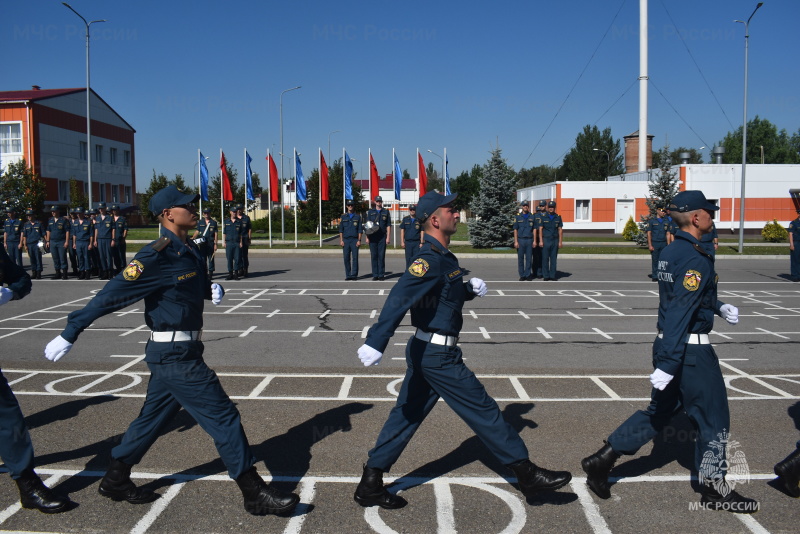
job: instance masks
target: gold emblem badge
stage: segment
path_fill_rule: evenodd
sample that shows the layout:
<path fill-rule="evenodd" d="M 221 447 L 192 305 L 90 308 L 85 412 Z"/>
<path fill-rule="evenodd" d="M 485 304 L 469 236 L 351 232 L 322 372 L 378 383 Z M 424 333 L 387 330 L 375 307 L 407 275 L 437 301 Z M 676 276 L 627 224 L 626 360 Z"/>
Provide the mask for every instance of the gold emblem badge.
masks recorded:
<path fill-rule="evenodd" d="M 124 269 L 123 274 L 124 279 L 128 281 L 133 281 L 139 278 L 142 273 L 144 269 L 143 265 L 140 261 L 136 260 L 132 260 L 128 266 Z"/>
<path fill-rule="evenodd" d="M 408 268 L 408 272 L 414 276 L 421 277 L 425 275 L 429 269 L 429 263 L 423 259 L 420 258 L 415 260 Z"/>
<path fill-rule="evenodd" d="M 696 291 L 699 287 L 702 277 L 701 273 L 695 270 L 688 270 L 684 276 L 683 286 L 689 291 Z"/>

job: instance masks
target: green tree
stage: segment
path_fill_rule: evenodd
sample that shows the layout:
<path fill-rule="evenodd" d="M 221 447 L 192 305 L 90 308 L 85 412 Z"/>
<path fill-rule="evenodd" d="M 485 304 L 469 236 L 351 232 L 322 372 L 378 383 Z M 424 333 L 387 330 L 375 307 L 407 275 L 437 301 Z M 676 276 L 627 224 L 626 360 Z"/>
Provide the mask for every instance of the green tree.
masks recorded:
<path fill-rule="evenodd" d="M 464 171 L 452 180 L 450 185 L 452 194 L 457 192 L 458 196 L 456 199 L 454 205 L 457 209 L 461 210 L 469 208 L 473 200 L 480 190 L 480 182 L 483 175 L 483 167 L 475 163 L 470 172 Z"/>
<path fill-rule="evenodd" d="M 603 180 L 608 176 L 622 174 L 624 170 L 623 159 L 620 140 L 616 140 L 612 137 L 610 128 L 606 128 L 602 132 L 595 126 L 586 125 L 581 133 L 577 135 L 574 145 L 564 158 L 561 172 L 567 180 L 574 181 Z"/>
<path fill-rule="evenodd" d="M 4 206 L 11 206 L 17 210 L 17 215 L 24 217 L 25 209 L 31 209 L 37 214 L 42 214 L 46 192 L 46 184 L 27 164 L 24 158 L 17 162 L 8 164 L 5 171 L 0 177 L 0 189 Z M 5 217 L 4 209 L 1 217 Z"/>
<path fill-rule="evenodd" d="M 343 180 L 343 169 L 340 157 L 328 168 L 329 200 L 322 202 L 322 225 L 323 233 L 338 233 L 338 221 L 343 212 L 344 199 Z M 311 174 L 306 180 L 307 202 L 301 202 L 298 206 L 298 231 L 307 232 L 317 232 L 319 227 L 319 169 L 314 169 Z M 363 198 L 361 187 L 353 184 L 353 197 L 356 203 L 356 212 L 366 211 L 366 203 Z"/>
<path fill-rule="evenodd" d="M 157 174 L 154 168 L 153 175 L 146 191 L 138 195 L 139 199 L 139 208 L 142 215 L 147 221 L 154 222 L 155 220 L 149 210 L 149 202 L 153 195 L 169 185 L 173 185 L 182 191 L 190 192 L 192 190 L 187 187 L 181 174 L 176 174 L 174 178 L 170 180 L 162 173 Z"/>
<path fill-rule="evenodd" d="M 795 164 L 800 163 L 800 130 L 794 135 L 790 137 L 785 129 L 780 130 L 767 119 L 761 119 L 757 116 L 747 123 L 747 164 L 761 164 L 761 146 L 764 151 L 764 163 L 769 164 Z M 723 163 L 742 163 L 742 148 L 743 132 L 741 126 L 734 132 L 729 132 L 719 144 L 726 149 L 723 158 Z"/>
<path fill-rule="evenodd" d="M 671 165 L 676 165 L 681 163 L 680 154 L 685 152 L 690 154 L 689 161 L 690 164 L 703 164 L 703 158 L 702 154 L 698 149 L 692 148 L 679 147 L 677 149 L 669 151 L 668 155 L 668 161 L 662 161 L 664 158 L 664 153 L 663 148 L 653 154 L 652 161 L 652 168 L 660 168 Z"/>
<path fill-rule="evenodd" d="M 524 188 L 555 181 L 557 168 L 546 165 L 541 165 L 528 169 L 522 168 L 517 174 L 517 188 Z"/>
<path fill-rule="evenodd" d="M 648 188 L 649 192 L 646 198 L 646 204 L 649 210 L 648 214 L 640 216 L 639 229 L 639 234 L 636 235 L 635 240 L 638 245 L 643 246 L 647 246 L 647 224 L 649 220 L 657 215 L 656 210 L 658 206 L 667 206 L 677 194 L 679 189 L 677 173 L 671 171 L 670 166 L 670 150 L 669 145 L 665 145 L 658 153 L 658 159 L 663 163 L 658 172 L 652 172 L 648 184 Z M 654 153 L 654 161 L 656 156 Z"/>
<path fill-rule="evenodd" d="M 501 156 L 501 150 L 499 147 L 492 150 L 490 159 L 484 167 L 478 195 L 473 198 L 471 207 L 477 218 L 469 222 L 470 241 L 475 248 L 488 248 L 500 246 L 510 246 L 513 238 L 512 221 L 512 215 L 516 206 L 515 180 L 516 174 Z"/>
<path fill-rule="evenodd" d="M 70 197 L 69 208 L 73 208 L 82 207 L 88 210 L 88 198 L 85 193 L 84 182 L 77 180 L 72 176 L 69 181 Z"/>
<path fill-rule="evenodd" d="M 426 169 L 427 179 L 427 187 L 428 191 L 437 191 L 443 194 L 444 190 L 444 185 L 443 178 L 439 174 L 435 168 L 432 162 L 429 162 Z"/>

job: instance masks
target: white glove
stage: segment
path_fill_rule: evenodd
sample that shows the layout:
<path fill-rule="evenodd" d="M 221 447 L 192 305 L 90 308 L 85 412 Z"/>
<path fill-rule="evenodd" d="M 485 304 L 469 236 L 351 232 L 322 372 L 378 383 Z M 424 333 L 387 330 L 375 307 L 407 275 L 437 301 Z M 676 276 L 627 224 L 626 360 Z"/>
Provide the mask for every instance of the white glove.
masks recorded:
<path fill-rule="evenodd" d="M 0 306 L 6 303 L 12 299 L 13 297 L 13 292 L 12 290 L 8 288 L 3 287 L 1 288 L 0 289 Z"/>
<path fill-rule="evenodd" d="M 720 311 L 722 318 L 726 320 L 729 324 L 734 325 L 738 323 L 739 319 L 738 315 L 739 313 L 738 308 L 729 304 L 725 304 L 721 306 Z"/>
<path fill-rule="evenodd" d="M 49 360 L 55 362 L 59 360 L 71 350 L 73 344 L 69 342 L 59 335 L 51 341 L 48 344 L 45 349 L 45 357 Z"/>
<path fill-rule="evenodd" d="M 650 376 L 650 381 L 653 387 L 659 390 L 664 390 L 671 380 L 672 380 L 673 376 L 657 368 Z"/>
<path fill-rule="evenodd" d="M 194 239 L 193 238 L 193 242 L 197 245 L 203 244 L 205 241 L 205 237 L 201 236 L 201 237 Z"/>
<path fill-rule="evenodd" d="M 220 304 L 225 292 L 223 287 L 217 283 L 213 283 L 211 286 L 212 303 L 215 305 L 219 305 Z"/>
<path fill-rule="evenodd" d="M 382 353 L 368 345 L 364 343 L 358 350 L 358 357 L 362 362 L 364 366 L 370 366 L 379 364 L 382 358 Z"/>
<path fill-rule="evenodd" d="M 487 287 L 485 283 L 482 279 L 478 278 L 472 278 L 468 281 L 471 285 L 476 296 L 480 297 L 484 297 L 487 293 Z"/>

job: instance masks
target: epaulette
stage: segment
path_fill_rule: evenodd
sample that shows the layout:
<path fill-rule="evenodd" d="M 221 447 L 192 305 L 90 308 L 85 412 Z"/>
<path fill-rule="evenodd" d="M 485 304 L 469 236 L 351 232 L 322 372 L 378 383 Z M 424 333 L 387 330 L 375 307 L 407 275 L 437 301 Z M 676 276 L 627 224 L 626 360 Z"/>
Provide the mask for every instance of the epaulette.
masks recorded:
<path fill-rule="evenodd" d="M 435 252 L 439 254 L 442 254 L 442 251 L 434 245 L 433 244 L 429 244 L 431 249 Z"/>
<path fill-rule="evenodd" d="M 157 252 L 162 251 L 170 242 L 170 238 L 163 236 L 151 244 L 151 248 Z"/>
<path fill-rule="evenodd" d="M 698 244 L 696 243 L 692 243 L 693 246 L 696 251 L 714 262 L 714 258 L 707 252 Z"/>

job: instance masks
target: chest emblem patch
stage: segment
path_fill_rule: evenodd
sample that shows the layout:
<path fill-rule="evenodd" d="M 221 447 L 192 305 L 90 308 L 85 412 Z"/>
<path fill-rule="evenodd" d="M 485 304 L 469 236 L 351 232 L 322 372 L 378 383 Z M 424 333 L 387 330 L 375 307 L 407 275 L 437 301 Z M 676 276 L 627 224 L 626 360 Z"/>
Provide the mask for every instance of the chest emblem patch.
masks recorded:
<path fill-rule="evenodd" d="M 695 270 L 688 270 L 684 276 L 683 287 L 689 291 L 696 291 L 699 287 L 702 277 L 701 273 Z"/>
<path fill-rule="evenodd" d="M 124 279 L 128 281 L 133 281 L 139 278 L 142 273 L 144 269 L 143 265 L 140 261 L 136 260 L 132 260 L 124 270 L 123 275 Z"/>
<path fill-rule="evenodd" d="M 423 259 L 418 258 L 409 266 L 408 271 L 412 275 L 417 277 L 421 277 L 425 275 L 429 269 L 429 263 Z"/>

